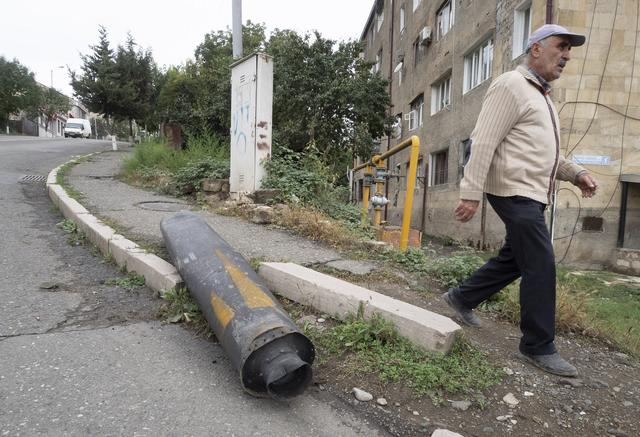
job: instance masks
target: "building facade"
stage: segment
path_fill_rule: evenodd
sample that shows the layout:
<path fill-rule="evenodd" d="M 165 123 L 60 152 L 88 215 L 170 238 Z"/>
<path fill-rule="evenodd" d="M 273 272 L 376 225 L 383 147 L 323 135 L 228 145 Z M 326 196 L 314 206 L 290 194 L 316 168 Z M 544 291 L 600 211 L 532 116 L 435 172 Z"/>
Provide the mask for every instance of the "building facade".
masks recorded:
<path fill-rule="evenodd" d="M 459 183 L 462 177 L 465 151 L 486 91 L 493 78 L 514 68 L 524 61 L 526 42 L 531 31 L 548 21 L 587 35 L 586 45 L 572 49 L 572 57 L 561 78 L 553 83 L 552 97 L 560 114 L 562 132 L 561 153 L 584 166 L 598 179 L 600 186 L 597 196 L 592 199 L 581 199 L 579 190 L 565 182 L 559 183 L 554 224 L 554 245 L 558 260 L 585 268 L 612 265 L 620 270 L 640 273 L 640 233 L 636 230 L 640 220 L 640 72 L 638 48 L 638 2 L 634 0 L 489 0 L 375 0 L 361 38 L 365 45 L 364 58 L 373 63 L 372 69 L 390 80 L 391 114 L 395 116 L 396 124 L 391 135 L 380 139 L 382 152 L 415 134 L 422 141 L 411 226 L 429 235 L 454 238 L 477 247 L 495 248 L 501 245 L 504 234 L 503 226 L 486 201 L 471 222 L 464 224 L 455 221 L 452 212 L 458 200 Z M 394 156 L 387 164 L 391 175 L 388 183 L 386 220 L 394 225 L 400 223 L 405 196 L 408 155 L 407 151 Z M 361 172 L 356 177 L 356 190 L 362 186 Z"/>

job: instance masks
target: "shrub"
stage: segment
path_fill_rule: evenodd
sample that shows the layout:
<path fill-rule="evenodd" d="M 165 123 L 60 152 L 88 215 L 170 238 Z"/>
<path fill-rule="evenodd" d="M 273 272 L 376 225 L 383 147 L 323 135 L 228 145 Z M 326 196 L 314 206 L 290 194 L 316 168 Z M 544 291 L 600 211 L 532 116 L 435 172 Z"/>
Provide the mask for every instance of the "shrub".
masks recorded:
<path fill-rule="evenodd" d="M 188 193 L 200 190 L 202 181 L 207 178 L 217 179 L 229 177 L 229 161 L 219 161 L 212 157 L 204 157 L 199 160 L 192 162 L 181 168 L 173 175 L 173 182 L 178 193 Z"/>

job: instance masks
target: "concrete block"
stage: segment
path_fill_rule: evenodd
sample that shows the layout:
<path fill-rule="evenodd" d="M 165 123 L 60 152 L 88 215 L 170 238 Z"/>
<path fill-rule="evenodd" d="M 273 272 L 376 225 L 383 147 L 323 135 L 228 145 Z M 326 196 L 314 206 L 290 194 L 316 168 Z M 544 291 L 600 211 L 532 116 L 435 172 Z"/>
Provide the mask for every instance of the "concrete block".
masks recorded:
<path fill-rule="evenodd" d="M 400 226 L 385 225 L 380 227 L 376 232 L 377 236 L 377 240 L 392 244 L 396 248 L 400 248 L 401 230 Z M 422 232 L 418 230 L 409 228 L 408 245 L 411 247 L 420 247 L 421 245 Z"/>
<path fill-rule="evenodd" d="M 54 169 L 48 174 L 46 184 L 48 185 L 57 184 L 57 174 L 59 170 L 60 166 Z"/>
<path fill-rule="evenodd" d="M 126 266 L 128 257 L 130 253 L 142 253 L 146 252 L 135 243 L 125 238 L 120 235 L 116 234 L 109 241 L 108 247 L 108 251 L 114 259 L 118 266 Z"/>
<path fill-rule="evenodd" d="M 165 291 L 171 288 L 175 287 L 175 283 L 176 279 L 174 275 L 178 274 L 174 266 L 153 254 L 142 252 L 128 252 L 126 263 L 126 267 L 128 271 L 136 273 L 145 277 L 145 284 L 156 291 Z"/>
<path fill-rule="evenodd" d="M 90 214 L 78 214 L 76 220 L 79 229 L 84 232 L 90 242 L 91 242 L 100 250 L 103 255 L 107 255 L 109 252 L 109 242 L 116 233 L 112 228 L 104 224 L 94 216 Z"/>
<path fill-rule="evenodd" d="M 357 313 L 360 305 L 364 305 L 364 316 L 369 319 L 375 313 L 379 313 L 387 320 L 393 323 L 400 334 L 425 350 L 445 353 L 449 351 L 455 338 L 455 334 L 462 328 L 449 318 L 387 296 L 292 263 L 261 263 L 259 273 L 273 292 L 304 305 L 309 305 L 322 312 L 343 318 L 350 313 Z"/>

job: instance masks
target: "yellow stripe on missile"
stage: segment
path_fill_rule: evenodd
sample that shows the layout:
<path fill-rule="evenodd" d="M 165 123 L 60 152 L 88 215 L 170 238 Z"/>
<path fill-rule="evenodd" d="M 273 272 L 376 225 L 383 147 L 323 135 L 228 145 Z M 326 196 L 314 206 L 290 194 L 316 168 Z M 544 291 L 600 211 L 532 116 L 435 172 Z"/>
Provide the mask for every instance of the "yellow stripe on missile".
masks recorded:
<path fill-rule="evenodd" d="M 215 294 L 215 290 L 211 294 L 210 302 L 213 310 L 223 329 L 227 326 L 230 321 L 234 318 L 234 311 L 219 297 Z"/>
<path fill-rule="evenodd" d="M 222 262 L 227 272 L 245 301 L 246 305 L 250 308 L 255 308 L 274 307 L 275 305 L 274 301 L 259 287 L 240 269 L 227 258 L 220 250 L 216 250 L 216 255 Z"/>

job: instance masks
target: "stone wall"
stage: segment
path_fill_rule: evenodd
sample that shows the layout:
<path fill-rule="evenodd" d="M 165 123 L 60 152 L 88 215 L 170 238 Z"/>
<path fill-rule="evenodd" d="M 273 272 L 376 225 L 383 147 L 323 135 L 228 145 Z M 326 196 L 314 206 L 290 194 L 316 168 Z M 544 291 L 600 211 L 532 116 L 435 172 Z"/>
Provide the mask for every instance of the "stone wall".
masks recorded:
<path fill-rule="evenodd" d="M 552 97 L 560 114 L 561 126 L 561 153 L 569 159 L 576 155 L 609 157 L 606 165 L 584 165 L 599 181 L 598 195 L 591 199 L 583 199 L 578 189 L 566 181 L 559 184 L 555 247 L 557 256 L 566 263 L 587 267 L 609 265 L 615 258 L 620 206 L 619 174 L 640 172 L 640 65 L 636 35 L 638 2 L 634 0 L 554 0 L 552 21 L 587 36 L 587 44 L 572 49 L 571 58 L 561 78 L 553 83 Z M 494 35 L 493 77 L 512 69 L 524 60 L 523 56 L 512 58 L 514 10 L 524 4 L 524 0 L 500 0 L 480 2 L 468 0 L 454 0 L 456 10 L 454 27 L 440 40 L 436 39 L 436 15 L 443 2 L 423 0 L 415 12 L 410 11 L 412 2 L 395 1 L 394 55 L 390 53 L 390 0 L 386 0 L 383 26 L 366 49 L 365 58 L 372 61 L 381 48 L 383 55 L 382 74 L 392 81 L 393 106 L 392 114 L 408 114 L 412 99 L 424 92 L 423 125 L 409 133 L 408 122 L 403 120 L 402 137 L 389 140 L 391 146 L 413 134 L 421 138 L 422 175 L 424 175 L 429 153 L 449 149 L 448 183 L 428 188 L 425 196 L 423 183 L 418 183 L 414 196 L 413 226 L 431 235 L 452 237 L 479 246 L 481 213 L 467 224 L 456 223 L 451 212 L 458 199 L 460 158 L 459 143 L 471 135 L 489 80 L 463 95 L 462 90 L 464 55 L 489 35 Z M 390 171 L 399 170 L 401 178 L 390 180 L 388 218 L 392 224 L 400 224 L 405 195 L 407 151 L 389 160 Z M 452 76 L 451 107 L 430 116 L 431 85 L 450 72 Z M 488 206 L 484 242 L 490 247 L 498 246 L 504 235 L 503 226 Z M 427 47 L 423 60 L 414 65 L 412 43 L 423 26 L 432 27 L 433 40 Z M 632 202 L 626 219 L 634 228 L 627 227 L 628 244 L 639 244 L 632 231 L 640 221 L 640 205 L 632 192 Z M 533 0 L 531 4 L 531 28 L 535 29 L 545 22 L 546 2 Z M 590 231 L 581 229 L 584 217 L 602 217 L 602 230 Z M 401 36 L 398 29 L 398 12 L 403 3 L 406 9 L 406 28 Z M 405 55 L 401 71 L 389 75 L 389 67 L 397 64 L 395 57 L 399 49 Z M 382 150 L 386 150 L 388 139 L 382 138 Z"/>
<path fill-rule="evenodd" d="M 614 271 L 626 274 L 640 275 L 640 250 L 624 249 L 617 249 L 614 253 L 612 268 Z"/>

